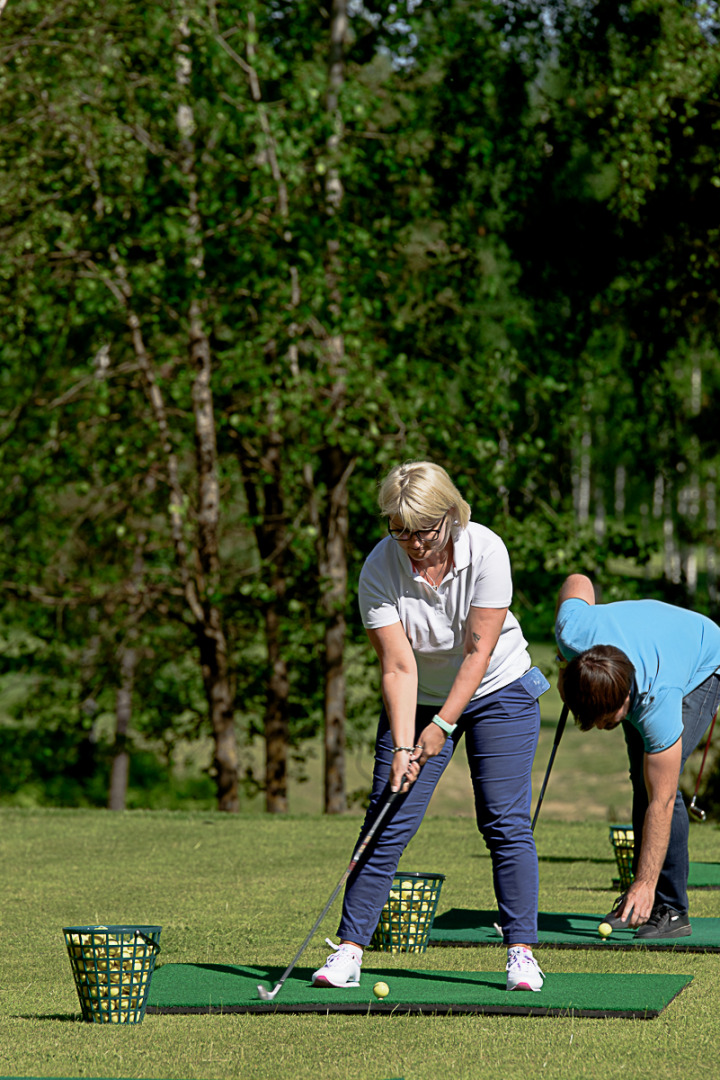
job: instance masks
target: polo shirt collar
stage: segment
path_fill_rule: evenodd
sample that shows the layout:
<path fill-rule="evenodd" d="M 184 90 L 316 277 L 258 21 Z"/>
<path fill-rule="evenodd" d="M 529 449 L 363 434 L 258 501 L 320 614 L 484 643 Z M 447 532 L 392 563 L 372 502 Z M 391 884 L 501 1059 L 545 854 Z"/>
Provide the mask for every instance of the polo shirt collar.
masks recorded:
<path fill-rule="evenodd" d="M 452 529 L 452 535 L 454 548 L 453 553 L 454 566 L 458 570 L 466 568 L 470 563 L 470 543 L 467 529 L 462 529 L 459 525 L 454 525 Z"/>

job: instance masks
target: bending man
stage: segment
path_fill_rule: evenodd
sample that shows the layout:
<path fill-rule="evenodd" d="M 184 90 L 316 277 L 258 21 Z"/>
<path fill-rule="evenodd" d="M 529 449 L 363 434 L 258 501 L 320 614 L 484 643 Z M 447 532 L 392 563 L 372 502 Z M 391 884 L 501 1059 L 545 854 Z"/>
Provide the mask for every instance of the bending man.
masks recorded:
<path fill-rule="evenodd" d="M 555 631 L 561 658 L 560 693 L 582 730 L 610 730 L 622 724 L 628 751 L 633 792 L 634 880 L 606 918 L 613 928 L 638 927 L 638 939 L 661 939 L 691 935 L 687 893 L 689 818 L 678 784 L 686 760 L 699 743 L 720 703 L 720 629 L 709 617 L 650 599 L 596 605 L 592 581 L 582 574 L 572 574 L 563 584 L 558 598 Z"/>

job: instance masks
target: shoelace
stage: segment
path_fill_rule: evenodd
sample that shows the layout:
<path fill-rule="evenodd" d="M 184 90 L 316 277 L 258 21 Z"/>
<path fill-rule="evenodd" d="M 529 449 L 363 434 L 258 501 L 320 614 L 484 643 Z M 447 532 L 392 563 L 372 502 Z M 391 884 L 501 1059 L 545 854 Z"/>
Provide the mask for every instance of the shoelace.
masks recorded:
<path fill-rule="evenodd" d="M 540 968 L 534 956 L 528 954 L 523 950 L 516 952 L 513 951 L 511 956 L 508 960 L 507 969 L 508 971 L 515 967 L 523 968 L 527 966 L 533 970 L 537 970 L 544 979 L 544 974 Z"/>
<path fill-rule="evenodd" d="M 666 904 L 662 904 L 652 912 L 647 924 L 648 925 L 657 925 L 663 918 L 667 917 L 669 921 L 680 918 L 679 913 Z"/>
<path fill-rule="evenodd" d="M 335 951 L 326 959 L 326 966 L 330 966 L 334 963 L 341 959 L 341 950 L 349 954 L 349 950 L 343 950 L 342 945 L 337 945 L 326 937 L 326 943 Z"/>
<path fill-rule="evenodd" d="M 343 958 L 342 953 L 338 950 L 329 956 L 326 961 L 326 966 L 331 966 L 336 963 L 342 961 Z"/>

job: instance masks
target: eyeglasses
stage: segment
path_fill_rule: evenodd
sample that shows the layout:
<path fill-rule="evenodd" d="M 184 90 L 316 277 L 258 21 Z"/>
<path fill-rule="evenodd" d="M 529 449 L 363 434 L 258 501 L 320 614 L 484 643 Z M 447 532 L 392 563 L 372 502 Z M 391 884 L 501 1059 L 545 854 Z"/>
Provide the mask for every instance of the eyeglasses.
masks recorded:
<path fill-rule="evenodd" d="M 446 519 L 447 512 L 435 525 L 428 529 L 411 531 L 403 528 L 393 528 L 388 521 L 388 531 L 390 536 L 397 541 L 408 541 L 414 538 L 421 542 L 435 542 L 439 537 Z"/>

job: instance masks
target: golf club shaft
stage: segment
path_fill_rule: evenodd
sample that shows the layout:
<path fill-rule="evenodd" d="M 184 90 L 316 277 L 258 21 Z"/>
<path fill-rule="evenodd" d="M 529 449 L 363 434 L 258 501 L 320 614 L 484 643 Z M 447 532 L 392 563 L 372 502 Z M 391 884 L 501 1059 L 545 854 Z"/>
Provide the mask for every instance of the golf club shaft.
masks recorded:
<path fill-rule="evenodd" d="M 717 716 L 717 711 L 713 718 L 709 731 L 705 746 L 701 765 L 695 786 L 694 794 L 693 798 L 697 796 L 698 791 L 706 760 Z"/>
<path fill-rule="evenodd" d="M 276 994 L 296 965 L 333 903 L 342 888 L 357 865 L 383 820 L 394 802 L 399 795 L 407 777 L 403 777 L 399 791 L 390 791 L 379 813 L 365 835 L 361 840 L 350 862 L 321 913 L 295 956 L 272 991 L 272 996 Z"/>
<path fill-rule="evenodd" d="M 696 801 L 699 788 L 704 769 L 707 756 L 717 716 L 717 711 L 713 717 L 709 731 L 705 746 L 701 765 L 696 782 L 693 796 L 690 805 L 688 809 L 690 814 L 698 820 L 703 821 L 706 819 L 706 813 L 696 805 Z"/>
<path fill-rule="evenodd" d="M 566 723 L 569 712 L 568 704 L 564 704 L 557 727 L 550 757 L 532 823 L 531 828 L 533 832 L 538 818 L 539 813 L 544 797 L 554 760 Z"/>

